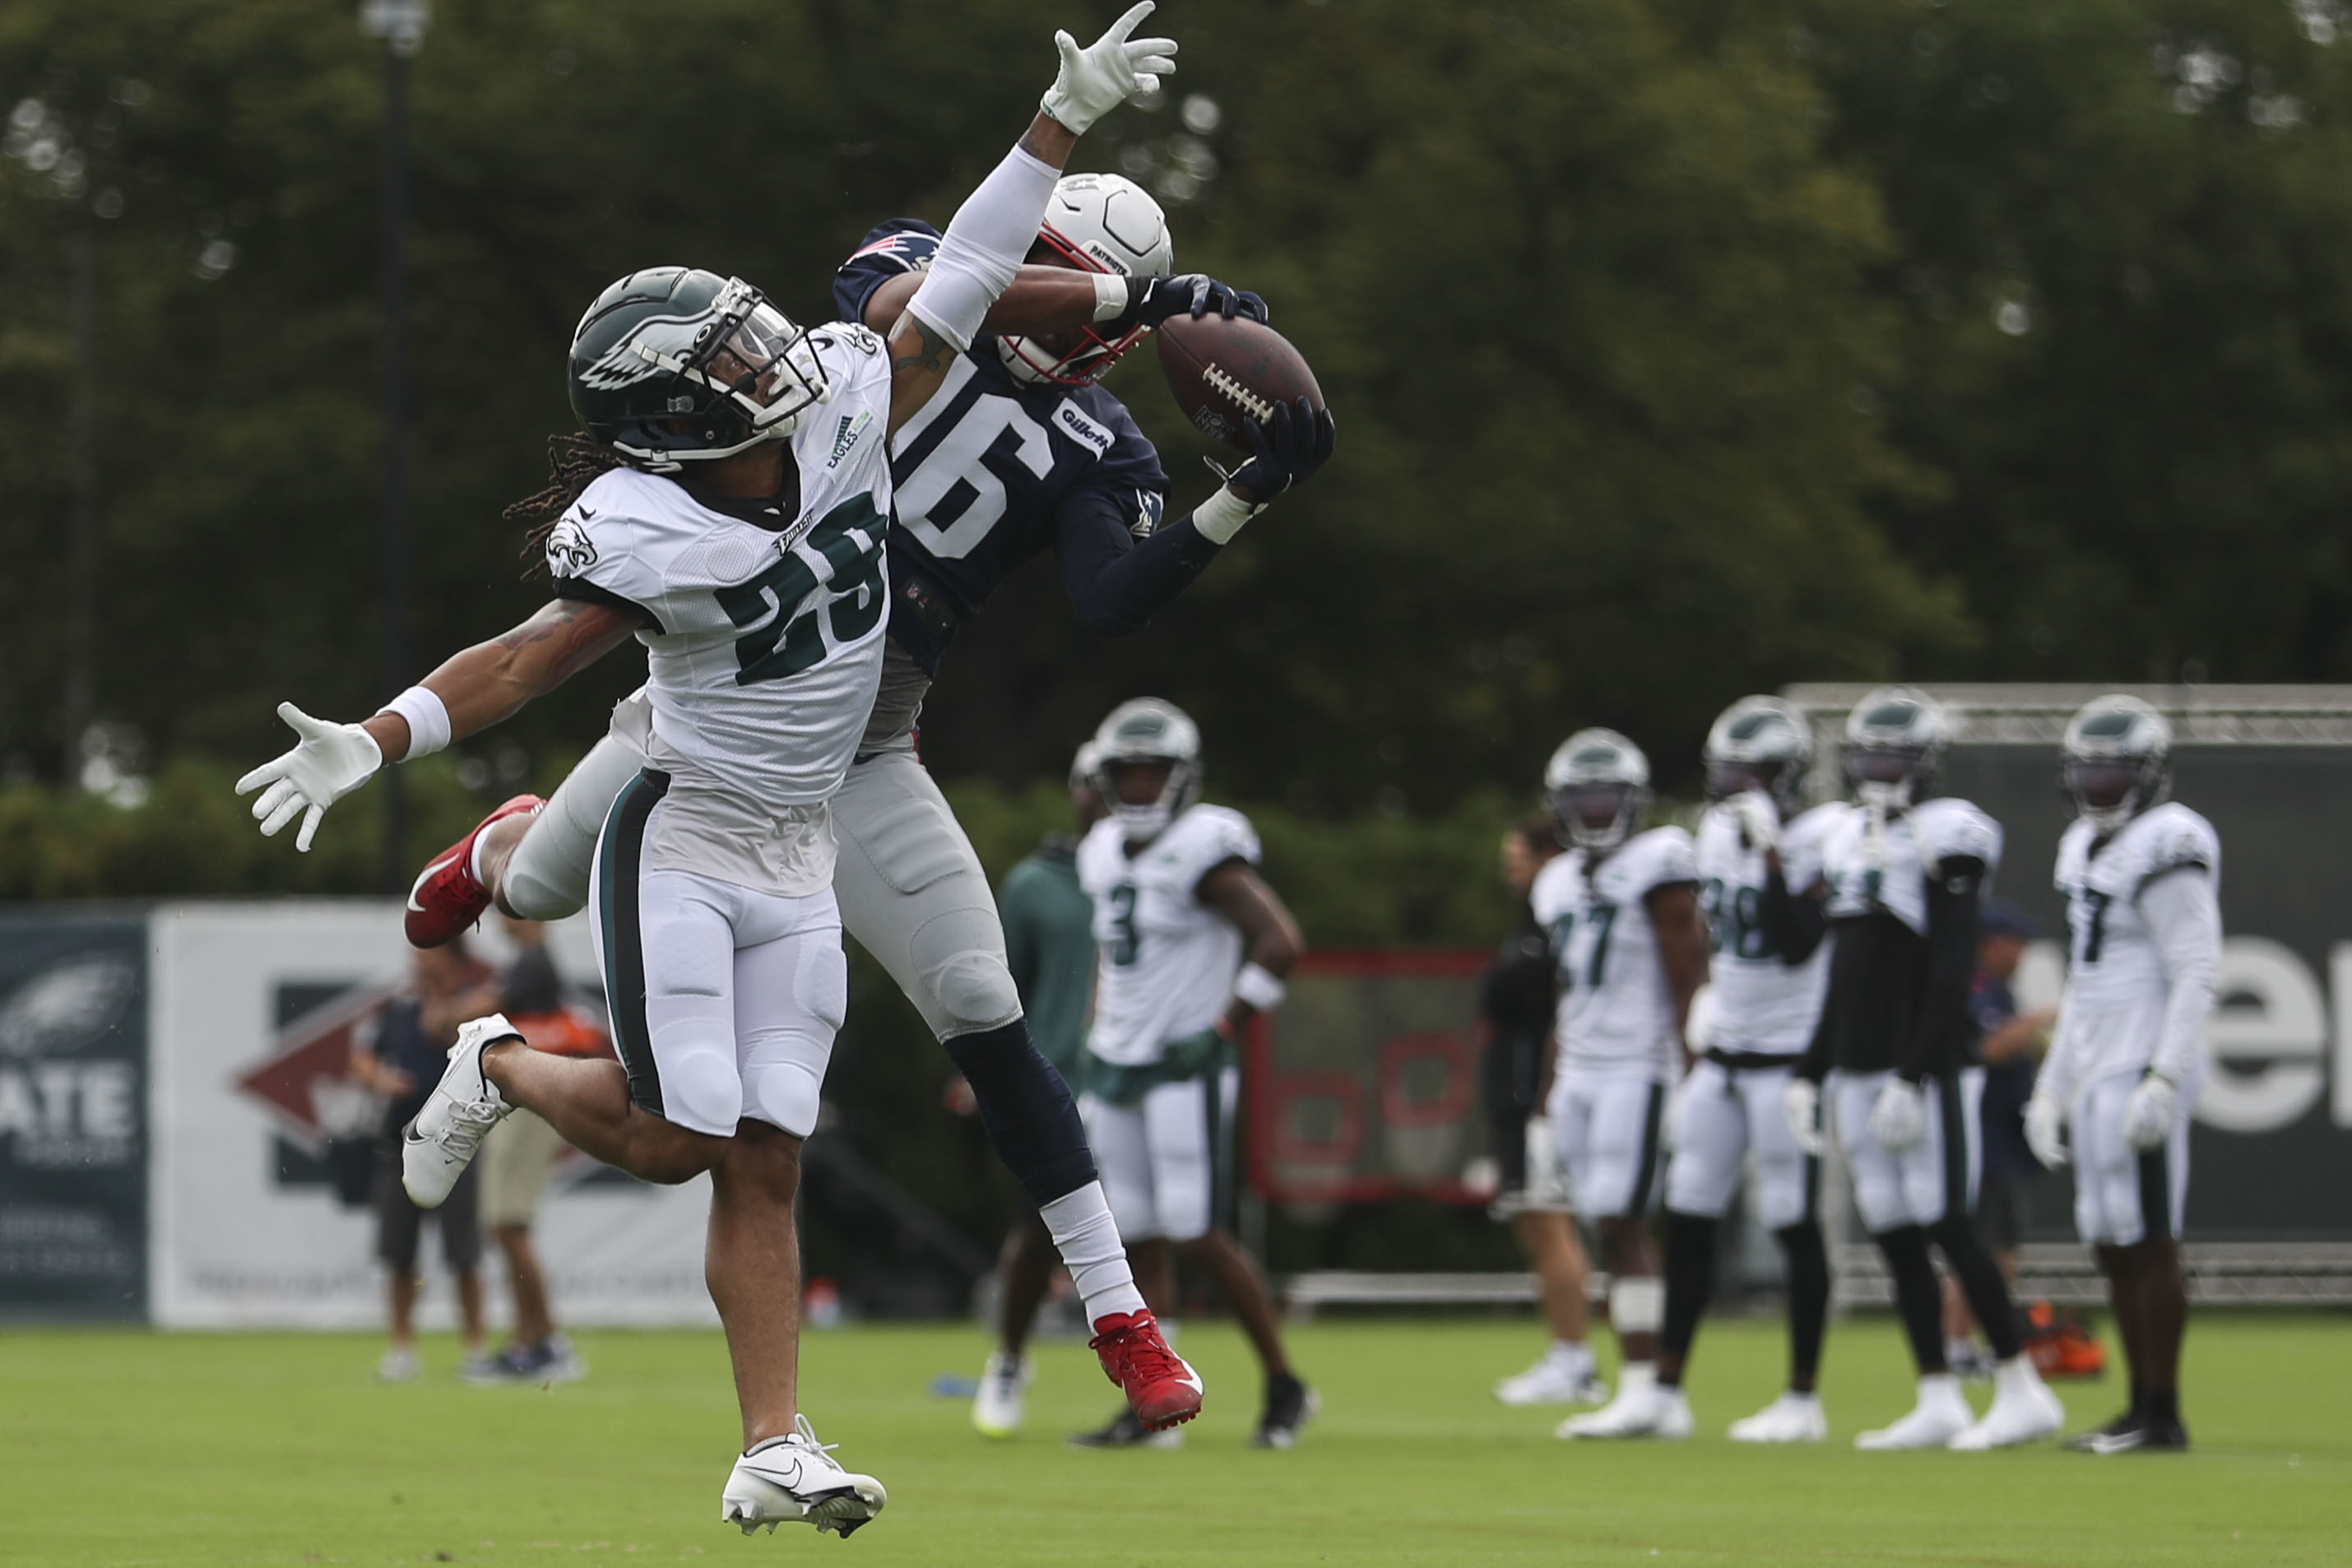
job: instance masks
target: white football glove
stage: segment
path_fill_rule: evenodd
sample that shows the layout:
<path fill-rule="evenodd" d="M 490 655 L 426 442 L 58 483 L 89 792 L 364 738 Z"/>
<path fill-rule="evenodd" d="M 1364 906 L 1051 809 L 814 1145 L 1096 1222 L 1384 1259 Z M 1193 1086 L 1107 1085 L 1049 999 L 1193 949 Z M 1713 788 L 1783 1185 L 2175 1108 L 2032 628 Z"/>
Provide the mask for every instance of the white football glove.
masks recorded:
<path fill-rule="evenodd" d="M 1135 94 L 1156 89 L 1159 78 L 1173 73 L 1177 42 L 1161 37 L 1129 40 L 1134 28 L 1155 8 L 1154 0 L 1143 0 L 1120 17 L 1093 44 L 1081 50 L 1068 31 L 1057 31 L 1055 40 L 1061 58 L 1058 76 L 1039 104 L 1044 113 L 1075 134 L 1083 134 L 1101 117 Z"/>
<path fill-rule="evenodd" d="M 1779 848 L 1780 824 L 1777 811 L 1769 798 L 1759 790 L 1747 789 L 1731 795 L 1723 803 L 1737 823 L 1748 847 L 1768 852 Z"/>
<path fill-rule="evenodd" d="M 383 766 L 383 758 L 378 743 L 360 725 L 329 723 L 311 717 L 289 701 L 278 705 L 278 715 L 301 737 L 296 747 L 243 776 L 235 786 L 239 795 L 268 785 L 252 809 L 265 837 L 274 837 L 299 814 L 304 816 L 295 842 L 299 852 L 310 850 L 319 821 L 329 805 L 359 786 Z"/>
<path fill-rule="evenodd" d="M 1869 1118 L 1869 1128 L 1875 1141 L 1889 1152 L 1901 1153 L 1917 1144 L 1925 1133 L 1925 1098 L 1920 1087 L 1896 1077 L 1889 1081 L 1874 1103 Z"/>
<path fill-rule="evenodd" d="M 2126 1101 L 2123 1117 L 2123 1130 L 2126 1140 L 2135 1151 L 2145 1152 L 2161 1147 L 2170 1136 L 2177 1112 L 2178 1099 L 2176 1087 L 2161 1075 L 2151 1072 L 2142 1079 Z"/>
<path fill-rule="evenodd" d="M 2030 1098 L 2023 1113 L 2023 1132 L 2030 1152 L 2045 1169 L 2054 1171 L 2069 1163 L 2070 1155 L 2063 1140 L 2064 1113 L 2055 1100 L 2040 1093 Z"/>
<path fill-rule="evenodd" d="M 1824 1152 L 1824 1142 L 1821 1121 L 1820 1086 L 1801 1077 L 1792 1077 L 1784 1092 L 1784 1107 L 1792 1139 L 1807 1155 L 1818 1158 Z"/>

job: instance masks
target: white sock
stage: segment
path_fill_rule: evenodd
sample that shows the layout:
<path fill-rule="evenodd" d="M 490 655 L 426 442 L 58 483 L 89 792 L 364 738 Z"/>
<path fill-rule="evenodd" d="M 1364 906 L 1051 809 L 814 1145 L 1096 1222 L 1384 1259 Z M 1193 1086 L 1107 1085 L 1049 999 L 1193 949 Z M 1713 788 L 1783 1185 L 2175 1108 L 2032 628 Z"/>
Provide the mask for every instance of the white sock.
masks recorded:
<path fill-rule="evenodd" d="M 1589 1369 L 1593 1363 L 1593 1355 L 1588 1344 L 1582 1342 L 1554 1339 L 1549 1345 L 1546 1360 L 1573 1371 Z"/>
<path fill-rule="evenodd" d="M 1655 1363 L 1648 1362 L 1627 1362 L 1621 1366 L 1616 1397 L 1622 1399 L 1629 1394 L 1648 1393 L 1655 1388 Z"/>
<path fill-rule="evenodd" d="M 1972 1341 L 1964 1338 L 1948 1338 L 1945 1342 L 1945 1352 L 1948 1363 L 1957 1364 L 1972 1359 L 1973 1353 Z"/>
<path fill-rule="evenodd" d="M 2021 1354 L 1996 1364 L 1995 1382 L 1997 1393 L 2004 1394 L 2021 1391 L 2039 1382 L 2038 1373 L 2029 1359 Z"/>
<path fill-rule="evenodd" d="M 1952 1373 L 1946 1373 L 1922 1375 L 1917 1381 L 1917 1400 L 1920 1405 L 1962 1399 L 1958 1380 Z"/>
<path fill-rule="evenodd" d="M 468 853 L 467 863 L 467 873 L 479 884 L 486 888 L 489 887 L 484 876 L 482 858 L 488 837 L 487 832 L 476 834 Z"/>
<path fill-rule="evenodd" d="M 1134 1283 L 1124 1248 L 1100 1183 L 1096 1180 L 1041 1207 L 1040 1214 L 1081 1298 L 1090 1324 L 1108 1316 L 1143 1311 L 1145 1304 Z"/>

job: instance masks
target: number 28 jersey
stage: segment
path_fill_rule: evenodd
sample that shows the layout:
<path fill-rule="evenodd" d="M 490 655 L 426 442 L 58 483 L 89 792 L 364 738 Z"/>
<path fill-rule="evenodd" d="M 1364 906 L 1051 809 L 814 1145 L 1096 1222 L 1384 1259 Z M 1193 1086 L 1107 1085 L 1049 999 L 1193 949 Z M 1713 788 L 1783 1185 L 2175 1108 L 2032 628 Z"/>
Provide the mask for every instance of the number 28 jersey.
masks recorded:
<path fill-rule="evenodd" d="M 1559 1068 L 1638 1074 L 1667 1082 L 1680 1068 L 1673 1001 L 1645 900 L 1656 889 L 1697 881 L 1693 839 L 1685 830 L 1669 825 L 1636 835 L 1594 867 L 1590 852 L 1578 847 L 1555 858 L 1539 873 L 1531 892 L 1532 911 L 1552 938 L 1560 993 L 1555 1022 Z"/>
<path fill-rule="evenodd" d="M 1759 917 L 1767 879 L 1764 852 L 1746 844 L 1738 820 L 1729 809 L 1717 805 L 1703 816 L 1696 839 L 1701 904 L 1709 922 L 1713 950 L 1710 969 L 1717 1046 L 1725 1050 L 1760 1055 L 1801 1056 L 1810 1043 L 1827 984 L 1828 943 L 1821 943 L 1801 962 L 1791 965 L 1776 949 Z M 1821 844 L 1830 826 L 1852 807 L 1834 802 L 1807 810 L 1782 826 L 1780 847 L 1785 887 L 1800 895 L 1822 879 Z"/>
<path fill-rule="evenodd" d="M 1226 807 L 1203 804 L 1189 807 L 1155 838 L 1131 855 L 1117 821 L 1099 822 L 1080 844 L 1076 858 L 1081 885 L 1093 900 L 1097 961 L 1095 1015 L 1087 1043 L 1089 1053 L 1114 1066 L 1137 1067 L 1158 1063 L 1167 1043 L 1212 1026 L 1225 1010 L 1243 956 L 1242 933 L 1223 913 L 1201 901 L 1197 889 L 1207 874 L 1231 860 L 1257 863 L 1260 841 L 1245 816 Z"/>
<path fill-rule="evenodd" d="M 591 483 L 549 536 L 546 555 L 560 595 L 625 602 L 647 618 L 637 637 L 647 649 L 655 760 L 674 758 L 761 807 L 808 805 L 825 802 L 839 787 L 872 705 L 880 673 L 887 596 L 884 552 L 893 491 L 887 447 L 892 375 L 879 337 L 860 326 L 814 329 L 809 340 L 828 377 L 830 395 L 789 437 L 800 480 L 799 514 L 777 531 L 705 506 L 677 482 L 629 468 L 612 469 Z"/>

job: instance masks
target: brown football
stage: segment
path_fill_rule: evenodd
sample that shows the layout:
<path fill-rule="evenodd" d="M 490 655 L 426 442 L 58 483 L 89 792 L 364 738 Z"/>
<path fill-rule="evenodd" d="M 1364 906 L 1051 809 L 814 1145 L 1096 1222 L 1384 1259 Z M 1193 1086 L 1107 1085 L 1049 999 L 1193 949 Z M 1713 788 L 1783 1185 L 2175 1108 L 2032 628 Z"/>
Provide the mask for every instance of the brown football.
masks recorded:
<path fill-rule="evenodd" d="M 1243 318 L 1227 321 L 1211 313 L 1199 319 L 1180 315 L 1166 321 L 1156 331 L 1160 362 L 1175 400 L 1197 428 L 1223 446 L 1247 453 L 1251 448 L 1242 424 L 1245 416 L 1265 417 L 1276 402 L 1286 402 L 1304 395 L 1318 410 L 1326 405 L 1311 369 L 1294 347 L 1272 328 Z"/>

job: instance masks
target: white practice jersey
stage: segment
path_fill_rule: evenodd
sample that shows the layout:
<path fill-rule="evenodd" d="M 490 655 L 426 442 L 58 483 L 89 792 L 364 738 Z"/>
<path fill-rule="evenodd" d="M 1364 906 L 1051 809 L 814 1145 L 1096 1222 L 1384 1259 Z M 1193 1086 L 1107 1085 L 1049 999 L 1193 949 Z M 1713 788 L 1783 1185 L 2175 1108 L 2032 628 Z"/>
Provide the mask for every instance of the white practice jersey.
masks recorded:
<path fill-rule="evenodd" d="M 1979 886 L 1989 888 L 2000 854 L 2003 834 L 1999 825 L 1971 803 L 1953 798 L 1934 798 L 1874 826 L 1871 810 L 1853 805 L 1827 823 L 1819 851 L 1828 892 L 1827 914 L 1832 920 L 1856 918 L 1882 910 L 1918 934 L 1927 934 L 1927 880 L 1939 862 L 1953 858 L 1974 858 L 1985 866 Z"/>
<path fill-rule="evenodd" d="M 2173 979 L 2169 963 L 2142 902 L 2142 894 L 2158 876 L 2199 867 L 2210 886 L 2207 897 L 2218 899 L 2221 851 L 2213 826 L 2198 813 L 2178 803 L 2162 805 L 2135 816 L 2094 851 L 2096 829 L 2078 819 L 2061 837 L 2053 882 L 2067 900 L 2071 953 L 2063 1030 L 2071 1076 L 2078 1083 L 2116 1071 L 2137 1072 L 2149 1066 L 2164 1038 Z M 2203 956 L 2218 963 L 2218 951 Z"/>
<path fill-rule="evenodd" d="M 1681 1070 L 1674 1004 L 1645 898 L 1654 889 L 1698 880 L 1692 837 L 1683 828 L 1662 826 L 1633 837 L 1593 867 L 1591 852 L 1579 847 L 1554 858 L 1539 873 L 1531 891 L 1532 912 L 1550 935 L 1559 979 L 1555 1039 L 1560 1070 L 1580 1068 L 1649 1075 L 1666 1082 Z"/>
<path fill-rule="evenodd" d="M 1748 846 L 1735 813 L 1717 805 L 1701 818 L 1696 850 L 1701 902 L 1709 921 L 1714 948 L 1710 967 L 1714 1022 L 1711 1044 L 1725 1051 L 1765 1055 L 1800 1056 L 1810 1043 L 1825 992 L 1829 943 L 1823 941 L 1802 962 L 1790 965 L 1776 951 L 1759 919 L 1766 882 L 1764 850 Z M 1832 824 L 1853 807 L 1832 802 L 1802 813 L 1782 826 L 1780 842 L 1784 881 L 1790 893 L 1800 895 L 1822 879 L 1822 846 Z"/>
<path fill-rule="evenodd" d="M 654 624 L 637 635 L 648 650 L 654 761 L 692 771 L 760 808 L 821 804 L 838 788 L 872 707 L 880 672 L 888 600 L 884 548 L 893 494 L 887 444 L 892 375 L 879 336 L 861 327 L 832 324 L 809 334 L 833 391 L 789 438 L 800 479 L 799 515 L 778 531 L 706 507 L 677 482 L 627 468 L 611 470 L 589 485 L 547 540 L 548 564 L 561 583 L 579 583 L 639 608 Z"/>
<path fill-rule="evenodd" d="M 1223 914 L 1199 900 L 1198 888 L 1209 872 L 1230 860 L 1259 861 L 1260 843 L 1246 817 L 1226 807 L 1202 804 L 1190 807 L 1157 837 L 1131 855 L 1118 822 L 1105 819 L 1091 830 L 1077 850 L 1078 879 L 1094 905 L 1093 932 L 1098 953 L 1094 1016 L 1087 1044 L 1091 1054 L 1115 1066 L 1148 1066 L 1160 1060 L 1165 1044 L 1213 1026 L 1225 1011 L 1244 952 L 1241 932 Z"/>

